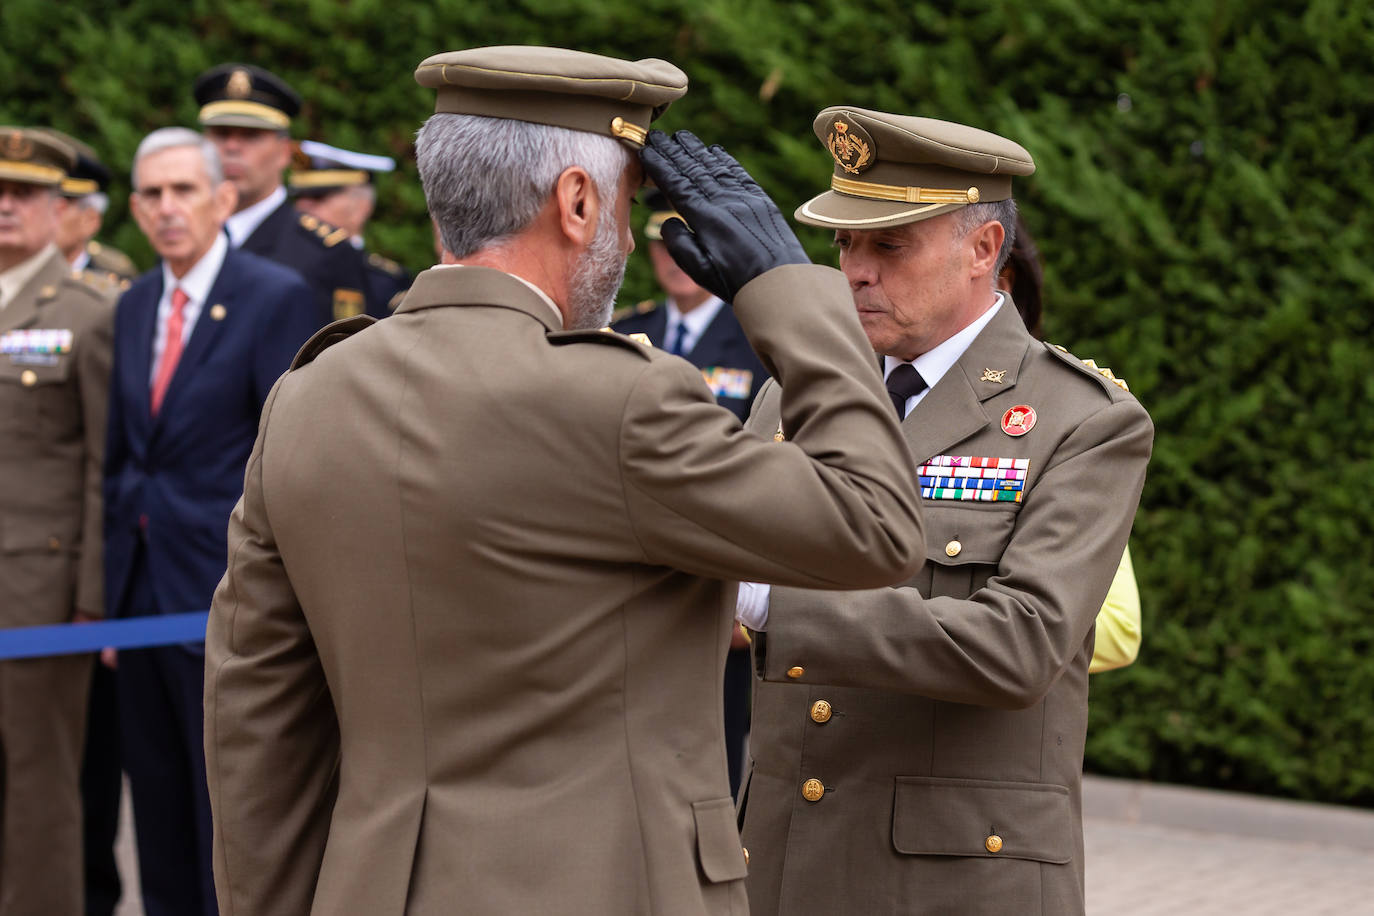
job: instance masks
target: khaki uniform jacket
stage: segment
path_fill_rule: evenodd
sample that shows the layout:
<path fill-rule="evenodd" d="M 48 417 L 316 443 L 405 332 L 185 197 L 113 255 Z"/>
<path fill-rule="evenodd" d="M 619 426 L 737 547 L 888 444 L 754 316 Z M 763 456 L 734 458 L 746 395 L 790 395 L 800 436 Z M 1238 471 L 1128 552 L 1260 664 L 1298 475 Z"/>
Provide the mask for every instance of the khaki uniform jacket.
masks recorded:
<path fill-rule="evenodd" d="M 840 273 L 811 265 L 774 269 L 741 290 L 735 307 L 756 348 L 791 386 L 782 405 L 794 437 L 786 446 L 745 432 L 688 362 L 607 332 L 555 332 L 550 307 L 522 282 L 492 269 L 440 267 L 421 274 L 394 316 L 347 337 L 365 318 L 317 334 L 270 397 L 229 533 L 229 568 L 213 602 L 207 638 L 206 740 L 219 904 L 225 916 L 288 914 L 745 914 L 745 867 L 728 786 L 722 728 L 722 675 L 740 577 L 816 588 L 875 587 L 911 576 L 924 555 L 912 464 Z"/>
<path fill-rule="evenodd" d="M 67 262 L 55 252 L 0 313 L 0 333 L 6 352 L 0 354 L 0 597 L 0 627 L 65 623 L 77 609 L 94 616 L 103 615 L 101 551 L 102 502 L 101 483 L 111 359 L 113 299 L 72 277 Z"/>
<path fill-rule="evenodd" d="M 1125 547 L 1151 449 L 1152 425 L 1136 399 L 1076 359 L 1029 337 L 1009 299 L 963 355 L 902 423 L 917 464 L 939 455 L 1027 459 L 1022 501 L 964 501 L 922 497 L 928 555 L 926 567 L 903 587 L 849 593 L 773 588 L 766 632 L 755 643 L 757 671 L 751 740 L 752 770 L 743 807 L 744 841 L 752 856 L 749 895 L 754 916 L 872 914 L 1063 916 L 1084 911 L 1080 787 L 1094 621 Z M 772 384 L 762 392 L 749 424 L 759 432 L 777 429 L 781 392 Z M 1017 405 L 1035 409 L 1037 422 L 1020 438 L 1003 432 L 1003 415 Z"/>

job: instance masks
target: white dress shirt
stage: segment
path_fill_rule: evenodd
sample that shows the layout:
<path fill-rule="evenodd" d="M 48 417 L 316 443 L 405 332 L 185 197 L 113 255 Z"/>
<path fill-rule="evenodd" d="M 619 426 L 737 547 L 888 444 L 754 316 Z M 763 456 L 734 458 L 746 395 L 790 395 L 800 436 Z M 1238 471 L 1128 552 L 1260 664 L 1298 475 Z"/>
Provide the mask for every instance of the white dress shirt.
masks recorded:
<path fill-rule="evenodd" d="M 196 323 L 222 267 L 228 248 L 228 242 L 223 233 L 219 233 L 205 255 L 178 280 L 164 260 L 162 265 L 163 291 L 158 305 L 153 346 L 153 357 L 149 370 L 149 383 L 151 387 L 167 343 L 168 322 L 172 313 L 172 294 L 175 288 L 181 288 L 188 298 L 183 310 L 183 325 L 181 339 L 183 350 L 189 341 Z"/>
<path fill-rule="evenodd" d="M 671 298 L 667 300 L 668 320 L 663 345 L 663 349 L 670 349 L 679 326 L 685 326 L 685 331 L 681 348 L 684 355 L 692 352 L 699 340 L 725 303 L 717 297 L 713 296 L 685 314 L 679 310 L 676 304 Z"/>
<path fill-rule="evenodd" d="M 226 222 L 225 227 L 232 245 L 237 248 L 243 244 L 270 214 L 287 200 L 287 192 L 279 185 L 275 190 L 262 200 L 230 216 Z"/>
<path fill-rule="evenodd" d="M 0 273 L 0 309 L 7 307 L 21 289 L 28 284 L 57 249 L 55 244 L 50 243 L 37 253 Z"/>
<path fill-rule="evenodd" d="M 905 361 L 889 356 L 884 356 L 884 377 L 889 376 L 893 369 L 907 362 L 915 368 L 926 382 L 926 388 L 906 401 L 904 416 L 909 416 L 912 410 L 954 365 L 995 315 L 1005 301 L 1004 295 L 998 291 L 994 305 L 967 326 L 932 349 L 910 361 Z M 766 629 L 771 591 L 771 585 L 742 581 L 737 602 L 737 619 L 751 630 L 762 631 Z"/>
<path fill-rule="evenodd" d="M 77 258 L 71 264 L 71 269 L 74 274 L 79 274 L 90 264 L 90 253 L 84 248 L 79 253 Z"/>

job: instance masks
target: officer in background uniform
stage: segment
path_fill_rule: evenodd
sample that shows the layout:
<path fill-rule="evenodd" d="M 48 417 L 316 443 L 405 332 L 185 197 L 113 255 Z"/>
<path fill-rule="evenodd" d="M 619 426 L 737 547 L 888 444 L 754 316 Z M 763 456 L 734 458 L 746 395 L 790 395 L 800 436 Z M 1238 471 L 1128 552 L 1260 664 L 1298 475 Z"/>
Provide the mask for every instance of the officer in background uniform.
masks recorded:
<path fill-rule="evenodd" d="M 76 152 L 76 163 L 60 186 L 61 196 L 68 202 L 60 217 L 57 244 L 77 275 L 89 272 L 83 279 L 94 285 L 109 285 L 118 290 L 125 289 L 138 272 L 131 259 L 119 250 L 95 241 L 109 204 L 108 191 L 111 174 L 92 148 L 62 132 L 44 128 L 44 132 L 71 146 Z"/>
<path fill-rule="evenodd" d="M 660 192 L 645 197 L 651 212 L 643 230 L 656 279 L 667 296 L 662 302 L 647 301 L 617 312 L 611 328 L 622 334 L 644 333 L 653 345 L 685 358 L 700 369 L 717 402 L 745 420 L 751 403 L 769 375 L 755 354 L 730 306 L 697 284 L 674 261 L 662 239 L 662 224 L 670 218 L 680 218 Z M 723 691 L 726 740 L 732 797 L 738 792 L 749 728 L 750 675 L 748 637 L 740 627 L 733 634 L 726 666 Z"/>
<path fill-rule="evenodd" d="M 653 193 L 645 199 L 652 211 L 643 229 L 657 282 L 667 295 L 662 302 L 647 301 L 615 313 L 612 328 L 621 334 L 644 333 L 655 346 L 682 357 L 699 368 L 718 403 L 734 412 L 742 421 L 747 418 L 750 406 L 769 375 L 752 349 L 729 305 L 695 283 L 674 261 L 662 239 L 662 225 L 666 220 L 679 217 L 660 193 Z"/>
<path fill-rule="evenodd" d="M 348 242 L 364 255 L 368 289 L 369 314 L 385 318 L 399 301 L 398 296 L 410 286 L 410 273 L 395 261 L 365 249 L 364 230 L 374 210 L 376 197 L 374 174 L 394 171 L 395 161 L 389 157 L 342 150 L 317 141 L 306 140 L 299 143 L 299 155 L 293 158 L 293 168 L 287 179 L 287 185 L 298 210 L 313 217 L 305 226 L 331 225 L 348 234 Z"/>
<path fill-rule="evenodd" d="M 296 211 L 290 202 L 281 178 L 291 159 L 292 147 L 288 132 L 292 118 L 300 109 L 301 99 L 289 85 L 269 71 L 251 65 L 230 63 L 218 66 L 197 76 L 193 92 L 200 109 L 199 121 L 220 152 L 225 174 L 238 190 L 237 209 L 225 225 L 232 246 L 288 266 L 300 274 L 316 293 L 320 324 L 364 313 L 369 309 L 363 256 L 346 242 L 349 234 Z"/>
<path fill-rule="evenodd" d="M 851 593 L 749 585 L 741 588 L 740 616 L 753 630 L 757 673 L 749 777 L 743 800 L 744 842 L 752 855 L 749 896 L 754 915 L 866 913 L 1071 915 L 1085 912 L 1080 789 L 1094 623 L 1126 545 L 1151 449 L 1153 426 L 1139 402 L 1111 378 L 1028 333 L 1009 296 L 994 289 L 998 270 L 1011 248 L 1015 219 L 1011 176 L 1034 172 L 1030 154 L 1005 138 L 958 124 L 845 107 L 822 110 L 814 130 L 835 161 L 830 190 L 799 207 L 797 220 L 832 230 L 865 334 L 881 357 L 889 392 L 918 469 L 927 535 L 926 568 L 899 587 Z M 776 385 L 769 382 L 750 416 L 751 429 L 789 436 Z"/>
<path fill-rule="evenodd" d="M 76 278 L 55 243 L 61 206 L 60 183 L 77 158 L 74 149 L 50 135 L 36 130 L 0 127 L 0 627 L 66 624 L 103 616 L 101 565 L 101 469 L 105 435 L 111 353 L 112 299 Z M 79 916 L 82 912 L 82 808 L 79 782 L 92 659 L 88 654 L 0 662 L 0 825 L 0 916 Z"/>

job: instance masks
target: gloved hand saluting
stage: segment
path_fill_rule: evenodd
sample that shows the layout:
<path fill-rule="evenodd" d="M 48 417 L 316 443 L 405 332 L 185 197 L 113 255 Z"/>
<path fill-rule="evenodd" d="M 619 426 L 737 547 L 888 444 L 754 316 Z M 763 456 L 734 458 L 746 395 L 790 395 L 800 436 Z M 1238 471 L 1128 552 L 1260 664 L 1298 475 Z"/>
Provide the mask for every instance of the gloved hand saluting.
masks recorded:
<path fill-rule="evenodd" d="M 671 136 L 652 130 L 640 157 L 646 172 L 687 222 L 671 218 L 661 226 L 662 238 L 677 264 L 699 285 L 729 303 L 749 281 L 774 267 L 811 262 L 775 204 L 737 161 L 718 145 L 708 148 L 689 131 L 680 131 Z"/>

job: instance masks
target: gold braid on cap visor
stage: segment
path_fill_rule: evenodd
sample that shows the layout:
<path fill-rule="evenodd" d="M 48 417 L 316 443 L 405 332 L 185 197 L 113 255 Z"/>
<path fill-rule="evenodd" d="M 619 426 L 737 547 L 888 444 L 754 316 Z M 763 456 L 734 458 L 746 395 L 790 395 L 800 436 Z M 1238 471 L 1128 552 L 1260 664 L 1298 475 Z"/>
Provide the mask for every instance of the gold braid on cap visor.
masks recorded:
<path fill-rule="evenodd" d="M 54 185 L 59 184 L 67 174 L 60 168 L 46 166 L 23 161 L 0 160 L 0 170 L 20 181 L 29 181 Z"/>
<path fill-rule="evenodd" d="M 208 103 L 200 109 L 199 118 L 203 123 L 212 118 L 224 116 L 242 116 L 256 118 L 270 123 L 283 130 L 290 127 L 290 117 L 283 112 L 265 104 L 255 102 L 226 100 Z"/>
<path fill-rule="evenodd" d="M 977 203 L 980 199 L 980 191 L 975 187 L 958 190 L 925 188 L 889 185 L 854 180 L 832 175 L 831 189 L 839 193 L 869 199 L 911 203 L 946 204 L 966 204 Z"/>

